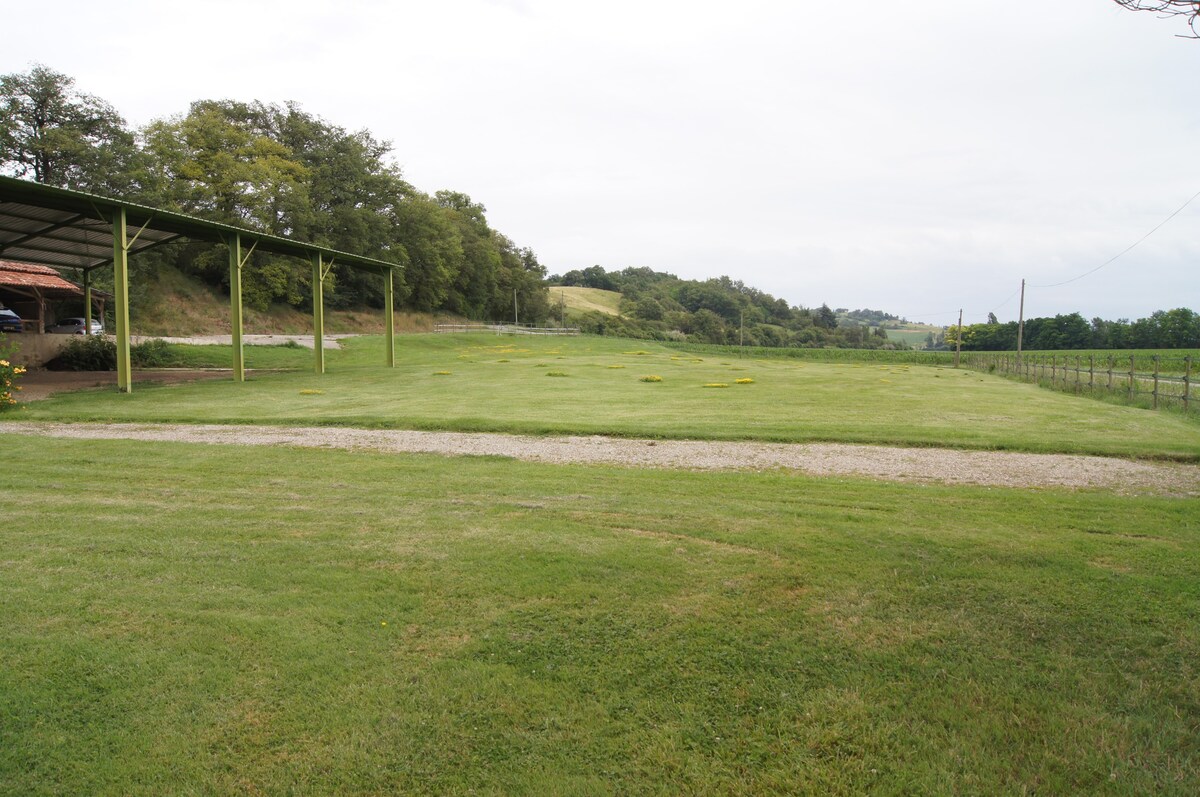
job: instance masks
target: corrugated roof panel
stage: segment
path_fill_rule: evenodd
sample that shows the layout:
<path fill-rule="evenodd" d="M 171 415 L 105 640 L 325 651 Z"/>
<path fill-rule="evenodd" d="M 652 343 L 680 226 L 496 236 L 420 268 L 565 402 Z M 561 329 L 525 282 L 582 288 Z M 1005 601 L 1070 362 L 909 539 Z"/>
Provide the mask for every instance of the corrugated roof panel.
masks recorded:
<path fill-rule="evenodd" d="M 111 216 L 123 209 L 128 220 L 128 235 L 133 241 L 128 250 L 133 253 L 182 237 L 200 241 L 227 242 L 235 235 L 241 236 L 245 245 L 254 244 L 260 252 L 305 258 L 317 256 L 358 268 L 381 273 L 399 269 L 398 265 L 380 259 L 351 254 L 282 237 L 105 197 L 47 186 L 7 177 L 0 177 L 0 256 L 22 259 L 61 267 L 90 268 L 112 262 Z"/>

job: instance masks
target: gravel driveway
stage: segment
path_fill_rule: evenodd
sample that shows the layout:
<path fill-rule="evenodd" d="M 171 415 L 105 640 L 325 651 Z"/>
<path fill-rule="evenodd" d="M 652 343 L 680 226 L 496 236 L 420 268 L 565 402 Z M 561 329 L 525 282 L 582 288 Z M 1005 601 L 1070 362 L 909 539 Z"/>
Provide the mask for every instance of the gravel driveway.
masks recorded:
<path fill-rule="evenodd" d="M 5 433 L 88 439 L 122 439 L 241 445 L 275 445 L 366 450 L 393 453 L 428 453 L 453 456 L 488 455 L 543 462 L 705 470 L 790 470 L 817 475 L 864 476 L 883 480 L 1016 487 L 1054 487 L 1103 489 L 1125 494 L 1149 494 L 1200 497 L 1200 465 L 1126 460 L 1117 458 L 835 444 L 789 444 L 717 441 L 663 441 L 587 436 L 541 436 L 315 427 L 285 427 L 224 425 L 52 423 L 15 421 L 2 423 Z"/>

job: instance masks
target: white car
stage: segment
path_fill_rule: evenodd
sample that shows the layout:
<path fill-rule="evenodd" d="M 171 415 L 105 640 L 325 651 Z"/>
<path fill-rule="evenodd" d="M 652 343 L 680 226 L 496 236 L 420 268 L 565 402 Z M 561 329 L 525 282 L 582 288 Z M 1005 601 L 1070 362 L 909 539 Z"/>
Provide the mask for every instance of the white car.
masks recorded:
<path fill-rule="evenodd" d="M 61 319 L 55 324 L 46 328 L 46 333 L 59 334 L 91 334 L 96 335 L 103 334 L 104 330 L 102 324 L 98 319 L 92 318 L 90 333 L 86 330 L 86 323 L 85 319 L 81 317 L 75 318 L 67 318 Z"/>

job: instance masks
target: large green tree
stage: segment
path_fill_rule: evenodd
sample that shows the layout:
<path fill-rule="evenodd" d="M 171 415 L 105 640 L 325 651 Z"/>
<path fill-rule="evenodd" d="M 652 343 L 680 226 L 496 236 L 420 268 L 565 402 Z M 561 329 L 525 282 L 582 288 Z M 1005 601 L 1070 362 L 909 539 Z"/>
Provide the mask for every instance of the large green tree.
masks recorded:
<path fill-rule="evenodd" d="M 104 100 L 76 89 L 74 78 L 36 64 L 26 73 L 14 73 L 0 76 L 0 170 L 12 176 L 27 177 L 48 185 L 107 193 L 129 194 L 135 181 L 137 151 L 133 134 L 127 130 L 121 116 Z"/>

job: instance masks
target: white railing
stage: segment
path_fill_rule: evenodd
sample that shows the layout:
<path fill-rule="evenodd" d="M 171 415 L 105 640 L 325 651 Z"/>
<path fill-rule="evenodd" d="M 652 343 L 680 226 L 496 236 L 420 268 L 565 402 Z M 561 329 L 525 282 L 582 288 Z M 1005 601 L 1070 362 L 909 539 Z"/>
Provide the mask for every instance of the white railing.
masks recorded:
<path fill-rule="evenodd" d="M 480 332 L 488 332 L 496 334 L 531 335 L 577 335 L 581 333 L 578 328 L 560 327 L 535 327 L 507 324 L 436 324 L 434 332 L 439 333 Z"/>

